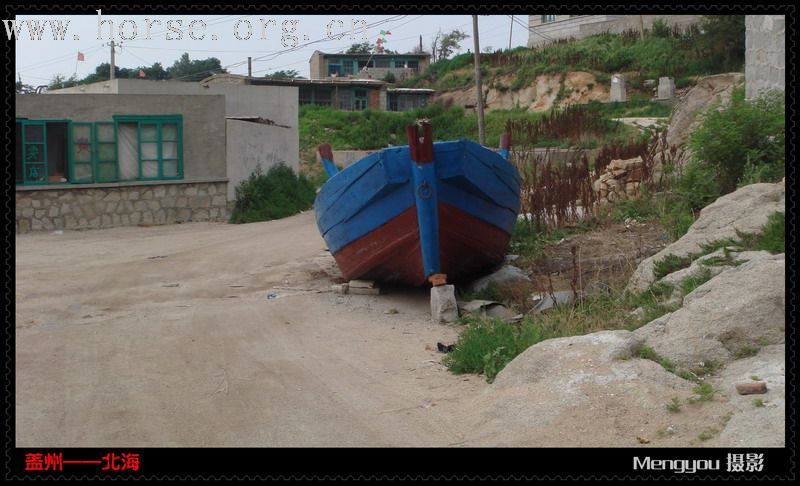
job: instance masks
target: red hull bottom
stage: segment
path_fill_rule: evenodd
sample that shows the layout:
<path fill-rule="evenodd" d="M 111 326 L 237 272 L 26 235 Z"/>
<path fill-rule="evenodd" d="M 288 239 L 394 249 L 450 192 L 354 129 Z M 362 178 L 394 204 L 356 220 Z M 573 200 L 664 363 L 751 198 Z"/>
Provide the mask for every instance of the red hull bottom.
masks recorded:
<path fill-rule="evenodd" d="M 345 280 L 364 279 L 399 283 L 416 286 L 425 284 L 426 280 L 423 269 L 418 230 L 416 208 L 412 206 L 397 217 L 363 237 L 347 245 L 334 255 Z M 449 282 L 484 271 L 502 262 L 510 240 L 510 235 L 496 227 L 480 220 L 451 205 L 439 203 L 440 259 L 442 273 L 446 274 Z"/>

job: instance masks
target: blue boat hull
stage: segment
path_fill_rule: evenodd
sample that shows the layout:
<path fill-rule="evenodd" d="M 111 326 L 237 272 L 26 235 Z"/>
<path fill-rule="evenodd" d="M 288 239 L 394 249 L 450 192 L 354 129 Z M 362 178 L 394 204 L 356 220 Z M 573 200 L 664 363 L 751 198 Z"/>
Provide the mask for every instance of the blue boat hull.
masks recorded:
<path fill-rule="evenodd" d="M 420 286 L 431 273 L 446 273 L 451 280 L 479 272 L 502 261 L 519 209 L 519 177 L 515 168 L 504 157 L 469 140 L 433 143 L 434 160 L 426 167 L 411 160 L 408 146 L 388 148 L 367 157 L 331 177 L 317 195 L 315 206 L 318 227 L 346 279 L 369 278 Z"/>

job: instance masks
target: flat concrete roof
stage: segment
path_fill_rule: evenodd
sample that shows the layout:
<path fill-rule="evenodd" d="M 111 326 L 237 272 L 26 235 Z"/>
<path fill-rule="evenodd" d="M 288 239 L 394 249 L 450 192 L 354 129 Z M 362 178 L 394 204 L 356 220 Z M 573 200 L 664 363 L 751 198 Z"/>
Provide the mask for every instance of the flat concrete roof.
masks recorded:
<path fill-rule="evenodd" d="M 378 88 L 387 84 L 382 80 L 349 78 L 342 79 L 338 78 L 319 79 L 287 78 L 251 77 L 241 75 L 225 74 L 217 74 L 204 79 L 199 82 L 203 84 L 212 83 L 223 83 L 227 82 L 240 84 L 257 85 L 310 86 L 362 86 L 374 88 Z"/>

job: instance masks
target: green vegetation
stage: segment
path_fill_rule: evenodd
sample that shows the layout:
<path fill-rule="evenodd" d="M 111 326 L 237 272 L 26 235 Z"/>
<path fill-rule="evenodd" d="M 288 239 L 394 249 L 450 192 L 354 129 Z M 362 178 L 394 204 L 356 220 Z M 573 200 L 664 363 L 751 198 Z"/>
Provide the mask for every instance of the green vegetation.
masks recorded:
<path fill-rule="evenodd" d="M 693 256 L 681 257 L 671 254 L 667 255 L 661 260 L 654 263 L 654 268 L 653 273 L 656 278 L 661 278 L 669 274 L 687 267 L 691 264 L 694 259 Z"/>
<path fill-rule="evenodd" d="M 599 109 L 604 115 L 610 118 L 641 117 L 664 118 L 669 117 L 672 112 L 672 108 L 669 104 L 652 101 L 649 99 L 631 99 L 625 102 L 613 102 L 603 103 L 596 101 L 588 102 L 587 106 Z"/>
<path fill-rule="evenodd" d="M 165 69 L 160 62 L 156 62 L 149 66 L 142 66 L 134 68 L 123 68 L 115 65 L 115 78 L 140 79 L 140 71 L 145 73 L 144 79 L 155 80 L 165 80 L 198 81 L 216 73 L 226 73 L 227 71 L 222 68 L 221 61 L 215 57 L 191 60 L 188 53 L 184 53 L 171 66 Z M 79 80 L 75 75 L 68 78 L 57 74 L 47 87 L 51 90 L 109 80 L 110 68 L 110 63 L 102 63 L 96 67 L 94 72 Z"/>
<path fill-rule="evenodd" d="M 723 194 L 732 191 L 739 185 L 744 185 L 755 182 L 776 182 L 784 177 L 785 157 L 785 95 L 781 92 L 770 92 L 752 100 L 744 100 L 744 88 L 739 88 L 733 94 L 730 106 L 723 110 L 710 109 L 707 113 L 700 127 L 692 134 L 690 145 L 697 160 L 712 170 Z"/>
<path fill-rule="evenodd" d="M 758 232 L 748 233 L 737 231 L 737 238 L 712 241 L 701 245 L 701 252 L 681 257 L 671 254 L 654 263 L 654 277 L 661 278 L 680 269 L 689 267 L 694 260 L 701 257 L 722 249 L 725 256 L 706 259 L 702 262 L 705 266 L 726 265 L 737 266 L 745 262 L 733 260 L 729 248 L 739 251 L 767 251 L 773 254 L 785 253 L 785 214 L 781 212 L 775 212 L 769 216 L 767 223 Z M 705 270 L 699 274 L 682 281 L 682 290 L 687 293 L 703 283 L 711 278 L 709 271 Z"/>
<path fill-rule="evenodd" d="M 307 105 L 301 106 L 299 121 L 299 135 L 301 143 L 301 150 L 315 151 L 319 144 L 330 143 L 335 150 L 363 150 L 378 149 L 394 145 L 407 145 L 406 127 L 419 119 L 425 119 L 432 123 L 435 140 L 453 140 L 462 138 L 477 139 L 477 120 L 474 113 L 469 113 L 460 107 L 446 108 L 436 104 L 427 107 L 407 112 L 391 112 L 367 110 L 363 111 L 344 111 L 322 106 Z M 510 110 L 506 111 L 494 111 L 486 113 L 487 135 L 487 145 L 492 146 L 498 145 L 507 120 L 518 118 L 536 118 L 544 115 L 523 110 Z"/>
<path fill-rule="evenodd" d="M 305 176 L 296 174 L 292 169 L 282 164 L 271 167 L 265 175 L 259 166 L 249 177 L 238 185 L 235 190 L 236 199 L 234 208 L 229 223 L 246 223 L 283 218 L 310 208 L 314 201 L 316 193 L 314 186 Z"/>
<path fill-rule="evenodd" d="M 752 400 L 753 406 L 757 408 L 760 408 L 765 406 L 763 399 L 757 398 Z"/>
<path fill-rule="evenodd" d="M 634 201 L 621 201 L 614 205 L 614 218 L 620 220 L 627 218 L 658 220 L 675 240 L 687 232 L 700 210 L 721 196 L 743 185 L 758 182 L 777 182 L 785 175 L 785 104 L 784 95 L 780 93 L 768 93 L 753 100 L 744 100 L 744 91 L 742 87 L 734 92 L 730 106 L 722 110 L 713 108 L 708 111 L 700 126 L 692 135 L 689 142 L 694 158 L 678 173 L 667 173 L 667 190 L 657 193 L 644 193 L 641 199 Z M 782 247 L 782 228 L 779 239 L 777 231 L 772 241 Z"/>
<path fill-rule="evenodd" d="M 575 228 L 554 228 L 546 232 L 542 231 L 537 231 L 535 225 L 525 220 L 518 220 L 513 228 L 510 246 L 510 252 L 514 254 L 518 254 L 520 258 L 520 263 L 524 265 L 533 262 L 542 256 L 542 251 L 548 246 L 570 236 L 587 232 L 592 228 L 592 224 L 586 220 L 582 220 Z"/>
<path fill-rule="evenodd" d="M 695 387 L 693 391 L 697 396 L 694 402 L 703 402 L 712 401 L 714 397 L 719 391 L 719 390 L 715 388 L 709 383 L 702 383 Z"/>
<path fill-rule="evenodd" d="M 659 355 L 649 346 L 643 345 L 639 350 L 639 357 L 642 359 L 647 359 L 655 362 L 659 364 L 667 371 L 671 373 L 675 373 L 676 368 L 674 363 L 668 359 Z M 672 400 L 675 402 L 675 399 Z"/>
<path fill-rule="evenodd" d="M 744 62 L 744 43 L 745 37 L 744 16 L 706 16 L 703 25 L 682 31 L 657 22 L 641 39 L 638 32 L 622 34 L 605 33 L 569 42 L 560 42 L 534 49 L 520 47 L 500 53 L 482 55 L 482 65 L 487 67 L 487 78 L 513 73 L 516 77 L 508 88 L 513 92 L 528 86 L 540 75 L 562 73 L 570 71 L 595 71 L 598 84 L 609 81 L 608 73 L 621 72 L 631 73 L 628 85 L 639 90 L 644 79 L 657 79 L 662 76 L 674 76 L 679 87 L 686 84 L 694 76 L 741 70 Z M 472 66 L 472 54 L 463 54 L 433 64 L 424 72 L 406 82 L 409 87 L 430 87 L 441 90 L 465 87 L 472 83 L 466 69 Z"/>
<path fill-rule="evenodd" d="M 719 433 L 719 429 L 715 427 L 708 427 L 699 433 L 698 438 L 701 441 L 706 441 L 711 439 Z"/>
<path fill-rule="evenodd" d="M 492 319 L 481 317 L 471 317 L 463 320 L 466 326 L 459 339 L 454 350 L 445 357 L 444 363 L 453 373 L 483 373 L 489 382 L 493 381 L 497 374 L 509 362 L 520 353 L 532 345 L 549 338 L 556 337 L 551 330 L 547 329 L 528 319 L 519 324 L 512 324 L 499 319 Z"/>
<path fill-rule="evenodd" d="M 707 268 L 703 268 L 701 271 L 682 280 L 679 286 L 683 295 L 687 295 L 703 284 L 709 281 L 712 277 L 711 271 Z"/>
<path fill-rule="evenodd" d="M 423 118 L 431 123 L 435 140 L 478 139 L 476 115 L 459 107 L 445 108 L 437 103 L 427 107 L 407 112 L 391 112 L 367 110 L 361 111 L 344 111 L 322 106 L 305 105 L 300 108 L 299 134 L 302 151 L 314 152 L 320 143 L 330 143 L 335 150 L 368 150 L 407 144 L 406 127 Z M 637 129 L 611 120 L 600 111 L 596 129 L 590 134 L 582 134 L 579 140 L 573 140 L 574 136 L 555 139 L 545 139 L 537 141 L 536 146 L 543 147 L 553 146 L 568 147 L 575 145 L 585 148 L 591 148 L 606 143 L 623 143 L 640 135 Z M 493 110 L 486 113 L 486 146 L 498 146 L 501 136 L 506 130 L 507 122 L 519 120 L 535 121 L 547 117 L 546 113 L 532 112 L 525 109 Z"/>
<path fill-rule="evenodd" d="M 666 408 L 669 412 L 673 413 L 677 413 L 681 411 L 682 404 L 681 403 L 678 397 L 673 397 L 671 401 L 667 403 Z"/>
<path fill-rule="evenodd" d="M 621 293 L 609 293 L 583 299 L 573 306 L 556 307 L 544 313 L 525 316 L 521 322 L 512 323 L 499 319 L 482 316 L 465 318 L 461 320 L 465 326 L 454 349 L 444 360 L 445 365 L 454 373 L 472 373 L 485 374 L 489 382 L 509 362 L 528 347 L 545 339 L 586 334 L 602 330 L 615 329 L 632 330 L 670 310 L 659 302 L 672 291 L 672 287 L 664 285 L 655 285 L 641 294 Z M 502 292 L 484 296 L 501 302 L 507 300 Z M 657 359 L 663 366 L 674 371 L 674 366 L 666 359 Z M 630 312 L 640 307 L 645 309 L 645 316 L 635 316 Z"/>

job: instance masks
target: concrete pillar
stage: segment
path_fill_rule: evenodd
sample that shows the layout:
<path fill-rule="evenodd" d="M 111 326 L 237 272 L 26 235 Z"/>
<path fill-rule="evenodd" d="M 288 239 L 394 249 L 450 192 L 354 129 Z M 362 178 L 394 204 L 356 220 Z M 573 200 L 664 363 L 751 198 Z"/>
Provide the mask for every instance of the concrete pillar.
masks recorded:
<path fill-rule="evenodd" d="M 675 98 L 675 86 L 674 79 L 670 77 L 659 77 L 658 94 L 658 99 L 663 100 L 669 100 Z"/>
<path fill-rule="evenodd" d="M 454 285 L 439 285 L 431 288 L 430 297 L 431 313 L 433 321 L 437 323 L 448 323 L 457 321 L 459 317 Z"/>
<path fill-rule="evenodd" d="M 611 77 L 610 100 L 612 102 L 623 102 L 627 101 L 626 90 L 625 78 L 620 74 L 616 74 Z"/>

